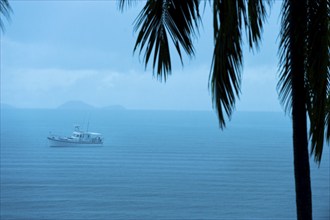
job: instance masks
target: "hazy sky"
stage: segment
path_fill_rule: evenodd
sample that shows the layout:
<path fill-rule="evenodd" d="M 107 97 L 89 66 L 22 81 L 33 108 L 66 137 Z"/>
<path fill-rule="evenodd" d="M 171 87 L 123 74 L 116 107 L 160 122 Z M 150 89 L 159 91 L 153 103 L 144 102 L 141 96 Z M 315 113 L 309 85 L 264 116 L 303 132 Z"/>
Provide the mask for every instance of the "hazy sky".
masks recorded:
<path fill-rule="evenodd" d="M 6 22 L 6 32 L 1 34 L 1 102 L 18 107 L 31 108 L 52 108 L 71 100 L 80 100 L 98 107 L 113 105 L 122 105 L 130 109 L 164 109 L 187 110 L 212 110 L 211 95 L 208 88 L 208 80 L 213 50 L 213 42 L 212 15 L 208 4 L 202 13 L 203 23 L 199 31 L 199 36 L 195 41 L 196 55 L 193 59 L 185 58 L 183 68 L 178 61 L 173 62 L 173 71 L 166 83 L 161 83 L 153 76 L 150 65 L 146 70 L 142 62 L 143 56 L 139 57 L 137 53 L 133 55 L 133 48 L 137 34 L 133 30 L 133 23 L 144 3 L 138 4 L 122 13 L 118 9 L 117 1 L 10 1 L 13 11 L 10 23 Z M 276 89 L 278 74 L 277 68 L 278 64 L 278 42 L 280 1 L 276 1 L 265 25 L 262 44 L 259 52 L 253 53 L 245 48 L 242 90 L 241 98 L 237 101 L 236 110 L 259 111 L 281 111 Z M 176 57 L 173 50 L 172 57 Z"/>

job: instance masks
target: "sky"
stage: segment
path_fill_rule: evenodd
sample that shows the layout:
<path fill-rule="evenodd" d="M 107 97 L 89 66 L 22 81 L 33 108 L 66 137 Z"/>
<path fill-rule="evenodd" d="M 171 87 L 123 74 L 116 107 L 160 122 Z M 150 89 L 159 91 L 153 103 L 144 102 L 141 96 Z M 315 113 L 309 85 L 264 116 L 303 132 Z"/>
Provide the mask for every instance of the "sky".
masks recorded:
<path fill-rule="evenodd" d="M 202 24 L 199 30 L 199 35 L 194 41 L 196 55 L 192 58 L 184 57 L 184 67 L 180 63 L 172 49 L 171 54 L 173 59 L 172 74 L 165 83 L 158 80 L 154 76 L 150 65 L 145 69 L 142 56 L 137 53 L 133 54 L 133 50 L 137 34 L 134 30 L 134 21 L 143 6 L 143 1 L 122 12 L 118 10 L 118 3 L 114 1 L 15 1 L 10 1 L 13 12 L 9 22 L 5 21 L 5 32 L 1 34 L 1 103 L 21 108 L 55 108 L 68 101 L 77 100 L 82 101 L 97 107 L 103 107 L 111 105 L 121 105 L 129 109 L 172 110 L 212 110 L 212 97 L 208 85 L 213 49 L 212 13 L 208 4 L 201 7 Z M 242 75 L 242 88 L 240 98 L 236 104 L 236 111 L 283 111 L 278 99 L 276 87 L 278 79 L 278 40 L 280 21 L 279 15 L 281 2 L 276 0 L 265 23 L 261 46 L 259 51 L 249 51 L 245 40 L 244 53 L 244 63 Z"/>

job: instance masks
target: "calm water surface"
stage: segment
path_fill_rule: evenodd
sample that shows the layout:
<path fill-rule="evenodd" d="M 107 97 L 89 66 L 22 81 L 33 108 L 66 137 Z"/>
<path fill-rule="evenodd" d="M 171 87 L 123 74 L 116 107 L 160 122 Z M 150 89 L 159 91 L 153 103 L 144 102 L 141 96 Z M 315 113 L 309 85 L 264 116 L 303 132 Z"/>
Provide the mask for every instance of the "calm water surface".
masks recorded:
<path fill-rule="evenodd" d="M 237 113 L 224 131 L 220 132 L 214 112 L 132 111 L 91 111 L 27 110 L 1 110 L 1 219 L 112 219 L 116 220 L 137 219 L 145 220 L 168 219 L 295 219 L 295 201 L 290 120 L 281 113 Z M 329 147 L 325 146 L 324 154 L 320 169 L 311 161 L 314 215 L 314 219 L 329 219 Z M 46 138 L 50 131 L 57 134 L 70 135 L 75 123 L 87 127 L 87 118 L 90 118 L 89 130 L 100 132 L 105 136 L 105 146 L 92 148 L 49 147 Z"/>

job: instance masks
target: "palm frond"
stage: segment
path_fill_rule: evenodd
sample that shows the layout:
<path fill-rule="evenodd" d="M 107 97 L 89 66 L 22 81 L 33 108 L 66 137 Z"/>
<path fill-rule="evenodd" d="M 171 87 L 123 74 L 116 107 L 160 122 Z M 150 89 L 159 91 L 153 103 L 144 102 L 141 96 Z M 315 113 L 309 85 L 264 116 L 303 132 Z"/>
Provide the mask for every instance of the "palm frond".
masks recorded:
<path fill-rule="evenodd" d="M 282 5 L 282 16 L 281 20 L 280 41 L 280 48 L 279 50 L 280 60 L 279 64 L 280 68 L 280 76 L 279 81 L 277 85 L 277 89 L 279 94 L 279 98 L 281 103 L 284 107 L 286 112 L 291 111 L 292 105 L 292 70 L 291 49 L 293 46 L 290 40 L 290 35 L 292 35 L 290 28 L 291 22 L 290 23 L 291 17 L 291 13 L 290 15 L 291 7 L 289 1 L 284 1 Z"/>
<path fill-rule="evenodd" d="M 245 0 L 217 0 L 213 2 L 213 19 L 215 48 L 214 50 L 210 75 L 209 84 L 212 94 L 213 105 L 217 110 L 220 125 L 221 129 L 225 127 L 225 114 L 230 119 L 235 106 L 236 97 L 239 98 L 241 81 L 242 59 L 242 34 L 243 22 L 249 33 L 250 48 L 257 46 L 260 39 L 262 28 L 262 23 L 265 18 L 265 7 L 263 1 L 250 0 L 247 8 Z M 253 6 L 259 7 L 257 9 L 248 8 Z M 266 2 L 270 4 L 271 0 Z"/>
<path fill-rule="evenodd" d="M 307 36 L 306 67 L 306 86 L 308 94 L 307 95 L 308 99 L 307 100 L 308 111 L 310 122 L 310 128 L 309 132 L 311 141 L 311 154 L 313 154 L 316 162 L 320 163 L 322 155 L 325 135 L 327 136 L 327 140 L 329 141 L 329 135 L 327 135 L 325 131 L 327 126 L 329 131 L 329 125 L 326 120 L 329 118 L 329 113 L 327 105 L 329 92 L 329 80 L 330 57 L 329 55 L 330 43 L 329 39 L 330 35 L 329 24 L 330 26 L 329 17 L 329 2 L 326 0 L 314 0 L 308 2 L 308 9 Z"/>
<path fill-rule="evenodd" d="M 241 36 L 242 30 L 241 22 L 242 24 L 241 16 L 239 13 L 239 6 L 236 1 L 214 1 L 213 11 L 214 15 L 214 33 L 215 45 L 210 76 L 210 82 L 212 94 L 213 104 L 216 107 L 221 128 L 225 128 L 225 114 L 230 118 L 235 106 L 235 98 L 239 96 L 241 80 L 242 58 L 242 48 Z"/>
<path fill-rule="evenodd" d="M 329 145 L 330 145 L 330 84 L 328 80 L 328 91 L 327 100 L 326 111 L 326 115 L 325 119 L 327 131 L 326 134 L 326 138 Z M 327 78 L 330 79 L 330 77 Z"/>
<path fill-rule="evenodd" d="M 245 20 L 245 25 L 248 36 L 249 47 L 253 50 L 253 47 L 259 48 L 259 43 L 261 38 L 261 34 L 263 29 L 263 24 L 266 17 L 267 13 L 265 5 L 267 2 L 267 5 L 271 6 L 273 1 L 271 0 L 248 0 L 247 6 L 248 10 L 247 17 L 245 15 L 244 22 Z"/>
<path fill-rule="evenodd" d="M 153 59 L 153 70 L 157 69 L 157 76 L 161 81 L 162 77 L 166 80 L 167 75 L 171 73 L 171 59 L 168 40 L 168 35 L 169 35 L 182 62 L 182 57 L 181 48 L 185 51 L 187 55 L 192 56 L 194 55 L 194 49 L 192 41 L 192 37 L 196 37 L 196 30 L 198 30 L 198 23 L 200 19 L 199 10 L 199 0 L 180 1 L 166 0 L 159 1 L 155 0 L 148 0 L 136 20 L 134 30 L 139 32 L 134 49 L 135 52 L 139 48 L 140 55 L 145 50 L 144 61 L 146 67 L 148 63 L 152 52 L 154 52 Z"/>
<path fill-rule="evenodd" d="M 327 39 L 327 43 L 328 57 L 327 76 L 327 96 L 326 113 L 326 117 L 325 122 L 326 120 L 326 126 L 327 130 L 326 137 L 328 143 L 330 146 L 330 18 L 328 15 L 327 20 L 328 24 L 327 35 L 326 33 Z M 330 12 L 330 3 L 328 0 L 327 5 L 327 13 L 329 16 Z"/>
<path fill-rule="evenodd" d="M 320 164 L 322 154 L 325 136 L 329 142 L 330 136 L 329 126 L 330 114 L 329 108 L 330 78 L 329 70 L 330 68 L 330 58 L 329 51 L 330 47 L 329 2 L 326 0 L 314 0 L 312 1 L 307 1 L 306 9 L 306 21 L 299 20 L 299 25 L 292 23 L 294 14 L 290 14 L 292 5 L 291 7 L 290 1 L 285 1 L 283 4 L 282 28 L 280 34 L 281 38 L 280 45 L 280 79 L 278 85 L 280 100 L 285 107 L 286 111 L 291 111 L 293 97 L 292 90 L 293 64 L 297 65 L 297 60 L 293 60 L 292 54 L 295 53 L 300 59 L 300 69 L 298 74 L 303 74 L 304 78 L 304 86 L 305 94 L 295 94 L 295 96 L 304 96 L 305 104 L 310 122 L 309 134 L 311 143 L 311 154 L 313 154 L 316 162 Z M 303 46 L 294 44 L 298 41 L 296 36 L 303 40 Z M 299 28 L 300 33 L 296 32 L 295 28 Z"/>
<path fill-rule="evenodd" d="M 280 55 L 280 76 L 279 81 L 277 85 L 277 89 L 278 91 L 281 104 L 285 107 L 285 108 L 286 113 L 289 109 L 291 109 L 292 104 L 291 95 L 292 88 L 291 87 L 292 83 L 291 82 L 292 80 L 290 72 L 290 51 L 288 50 L 290 43 L 288 36 L 289 34 L 289 8 L 290 6 L 287 1 L 282 4 L 282 8 L 281 13 L 282 11 L 281 25 L 280 36 L 281 36 L 279 53 Z"/>
<path fill-rule="evenodd" d="M 5 18 L 10 19 L 10 14 L 12 11 L 11 7 L 8 0 L 0 0 L 0 28 L 3 32 L 4 30 L 4 24 L 3 19 Z"/>
<path fill-rule="evenodd" d="M 118 6 L 119 10 L 123 11 L 127 8 L 131 7 L 135 5 L 139 2 L 142 2 L 138 0 L 118 0 Z"/>

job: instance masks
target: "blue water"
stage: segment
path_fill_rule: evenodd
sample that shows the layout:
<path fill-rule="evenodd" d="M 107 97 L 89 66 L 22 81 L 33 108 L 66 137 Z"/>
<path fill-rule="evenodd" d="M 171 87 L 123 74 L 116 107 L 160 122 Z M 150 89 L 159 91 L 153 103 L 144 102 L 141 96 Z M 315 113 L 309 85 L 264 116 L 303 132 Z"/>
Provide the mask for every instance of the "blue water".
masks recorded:
<path fill-rule="evenodd" d="M 132 111 L 95 111 L 23 110 L 1 110 L 1 219 L 80 219 L 112 219 L 116 220 L 139 219 L 143 220 L 168 219 L 295 219 L 295 199 L 292 154 L 291 128 L 289 119 L 281 113 L 236 113 L 224 131 L 219 130 L 215 114 L 210 112 Z M 311 160 L 314 219 L 329 219 L 329 147 L 325 146 L 324 155 L 320 168 Z M 74 123 L 87 127 L 88 117 L 90 122 L 89 130 L 103 133 L 105 140 L 104 146 L 93 148 L 48 147 L 46 137 L 49 132 L 66 135 L 71 133 Z"/>

